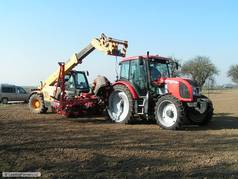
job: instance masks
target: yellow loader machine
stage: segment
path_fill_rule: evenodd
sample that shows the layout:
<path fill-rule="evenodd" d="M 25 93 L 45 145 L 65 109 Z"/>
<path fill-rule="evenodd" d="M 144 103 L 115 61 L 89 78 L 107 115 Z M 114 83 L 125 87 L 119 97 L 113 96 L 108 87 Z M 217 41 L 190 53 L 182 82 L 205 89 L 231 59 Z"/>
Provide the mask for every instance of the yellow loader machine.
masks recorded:
<path fill-rule="evenodd" d="M 66 116 L 87 114 L 93 111 L 101 109 L 105 108 L 105 102 L 108 98 L 107 93 L 109 96 L 110 83 L 105 77 L 99 76 L 97 78 L 94 82 L 93 89 L 94 90 L 90 89 L 88 81 L 85 72 L 81 71 L 74 71 L 73 68 L 80 64 L 84 58 L 85 58 L 96 49 L 103 52 L 107 55 L 117 56 L 121 57 L 125 57 L 128 44 L 127 41 L 124 41 L 112 38 L 102 34 L 99 38 L 95 38 L 83 49 L 78 53 L 73 54 L 69 60 L 65 63 L 59 63 L 59 68 L 46 80 L 36 89 L 32 90 L 29 102 L 29 106 L 30 110 L 34 113 L 44 113 L 48 110 L 54 111 L 58 113 Z"/>

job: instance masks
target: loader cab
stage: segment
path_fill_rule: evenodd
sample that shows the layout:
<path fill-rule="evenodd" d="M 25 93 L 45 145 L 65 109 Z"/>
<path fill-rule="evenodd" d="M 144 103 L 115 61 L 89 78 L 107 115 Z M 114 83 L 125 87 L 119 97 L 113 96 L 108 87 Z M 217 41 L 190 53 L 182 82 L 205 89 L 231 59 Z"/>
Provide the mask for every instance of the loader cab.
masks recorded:
<path fill-rule="evenodd" d="M 169 67 L 170 62 L 168 58 L 164 58 L 159 56 L 140 56 L 136 57 L 131 57 L 123 59 L 120 64 L 120 76 L 119 80 L 129 82 L 134 87 L 136 91 L 139 96 L 145 96 L 148 91 L 154 91 L 155 86 L 154 86 L 152 82 L 162 77 L 167 78 L 171 77 L 170 72 L 170 65 Z"/>
<path fill-rule="evenodd" d="M 65 85 L 66 91 L 71 91 L 75 93 L 76 93 L 76 95 L 80 94 L 82 92 L 88 93 L 90 90 L 89 84 L 85 72 L 81 71 L 71 71 L 71 73 L 66 75 L 65 76 Z"/>

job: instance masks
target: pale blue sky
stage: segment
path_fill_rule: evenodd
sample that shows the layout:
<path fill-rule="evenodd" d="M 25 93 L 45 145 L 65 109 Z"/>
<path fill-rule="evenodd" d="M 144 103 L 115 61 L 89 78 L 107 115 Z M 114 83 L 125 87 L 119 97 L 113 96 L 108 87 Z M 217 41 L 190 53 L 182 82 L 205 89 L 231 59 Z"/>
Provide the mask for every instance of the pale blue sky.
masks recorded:
<path fill-rule="evenodd" d="M 38 85 L 40 80 L 45 80 L 57 67 L 57 62 L 66 60 L 75 52 L 86 46 L 93 37 L 99 36 L 102 32 L 116 38 L 129 40 L 128 56 L 145 54 L 148 49 L 151 54 L 159 54 L 165 56 L 174 56 L 185 61 L 197 55 L 202 55 L 209 56 L 221 72 L 217 80 L 219 84 L 231 82 L 226 76 L 226 72 L 231 64 L 238 64 L 238 1 L 233 0 L 201 0 L 197 1 L 185 0 L 168 0 L 164 1 L 154 0 L 140 0 L 130 1 L 126 0 L 114 1 L 105 0 L 91 1 L 70 0 L 66 1 L 60 0 L 51 1 L 41 0 L 22 1 L 0 0 L 0 68 L 0 82 L 15 83 L 21 85 Z M 94 51 L 77 69 L 90 71 L 90 81 L 98 74 L 107 75 L 111 80 L 115 79 L 115 58 L 106 56 L 100 52 Z"/>

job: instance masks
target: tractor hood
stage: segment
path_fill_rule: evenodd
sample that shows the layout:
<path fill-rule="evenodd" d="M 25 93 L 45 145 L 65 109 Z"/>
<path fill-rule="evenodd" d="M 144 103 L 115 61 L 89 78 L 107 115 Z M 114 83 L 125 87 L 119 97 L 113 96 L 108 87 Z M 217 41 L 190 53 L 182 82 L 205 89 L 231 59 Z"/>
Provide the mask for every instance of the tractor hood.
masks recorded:
<path fill-rule="evenodd" d="M 163 85 L 167 90 L 167 91 L 180 100 L 180 101 L 189 102 L 193 101 L 194 96 L 196 96 L 200 95 L 200 91 L 195 82 L 189 79 L 179 78 L 180 77 L 170 78 L 162 78 L 164 77 L 160 78 L 159 79 L 152 82 L 154 85 L 162 87 Z"/>

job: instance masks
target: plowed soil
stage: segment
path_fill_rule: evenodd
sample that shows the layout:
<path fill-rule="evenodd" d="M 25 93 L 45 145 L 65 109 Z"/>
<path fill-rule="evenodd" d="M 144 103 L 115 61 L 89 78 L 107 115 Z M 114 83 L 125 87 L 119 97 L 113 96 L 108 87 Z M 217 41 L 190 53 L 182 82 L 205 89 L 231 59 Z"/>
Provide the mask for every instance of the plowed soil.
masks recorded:
<path fill-rule="evenodd" d="M 227 90 L 225 91 L 218 91 L 208 96 L 213 100 L 215 110 L 215 114 L 211 123 L 205 127 L 192 126 L 179 131 L 172 131 L 164 130 L 154 124 L 143 124 L 139 123 L 131 125 L 119 125 L 111 123 L 102 117 L 80 118 L 69 119 L 52 113 L 37 115 L 30 113 L 26 104 L 22 104 L 0 105 L 0 171 L 40 171 L 43 178 L 130 178 L 139 177 L 143 178 L 172 177 L 238 177 L 238 90 Z"/>

